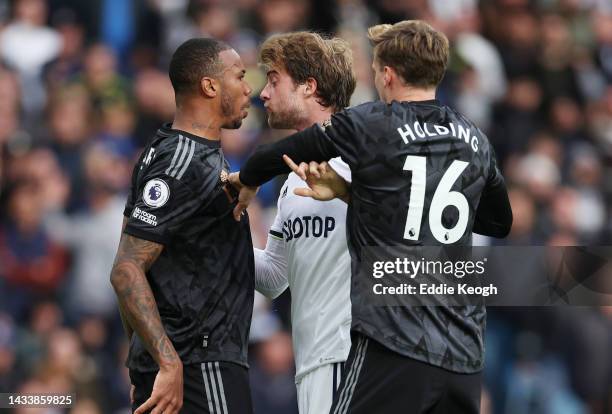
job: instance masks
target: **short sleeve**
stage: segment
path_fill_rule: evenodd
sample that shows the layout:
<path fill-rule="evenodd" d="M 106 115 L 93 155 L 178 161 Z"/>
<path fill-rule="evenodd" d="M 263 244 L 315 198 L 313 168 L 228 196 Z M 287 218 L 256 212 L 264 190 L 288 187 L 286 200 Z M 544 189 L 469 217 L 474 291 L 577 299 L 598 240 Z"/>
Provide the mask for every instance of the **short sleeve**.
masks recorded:
<path fill-rule="evenodd" d="M 132 187 L 131 186 L 127 195 L 127 198 L 123 213 L 124 217 L 129 217 L 131 214 L 133 210 L 134 204 L 132 191 Z"/>
<path fill-rule="evenodd" d="M 134 192 L 136 188 L 137 184 L 136 179 L 137 181 L 138 170 L 144 156 L 145 151 L 139 156 L 139 157 L 133 168 L 132 173 L 129 190 L 123 214 L 125 217 L 129 217 L 132 213 L 134 206 Z"/>
<path fill-rule="evenodd" d="M 180 229 L 182 224 L 196 213 L 202 207 L 202 198 L 195 194 L 186 183 L 163 173 L 144 179 L 134 196 L 133 206 L 124 232 L 133 236 L 162 244 L 166 244 L 175 232 Z"/>

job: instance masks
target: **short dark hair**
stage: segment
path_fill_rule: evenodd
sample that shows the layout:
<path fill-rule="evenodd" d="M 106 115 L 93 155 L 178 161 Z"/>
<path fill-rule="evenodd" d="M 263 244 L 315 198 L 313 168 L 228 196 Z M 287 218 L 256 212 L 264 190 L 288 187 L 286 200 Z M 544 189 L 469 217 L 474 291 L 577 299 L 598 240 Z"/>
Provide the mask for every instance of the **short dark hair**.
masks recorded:
<path fill-rule="evenodd" d="M 302 31 L 273 35 L 262 44 L 259 59 L 262 65 L 268 70 L 276 66 L 285 69 L 295 83 L 302 84 L 310 77 L 314 78 L 317 82 L 317 93 L 323 106 L 339 111 L 348 106 L 356 85 L 356 78 L 352 67 L 353 59 L 349 43 L 339 38 L 325 38 L 317 33 Z"/>
<path fill-rule="evenodd" d="M 169 76 L 176 95 L 188 93 L 195 91 L 202 78 L 208 76 L 213 77 L 218 76 L 222 69 L 222 67 L 219 57 L 219 53 L 225 50 L 231 49 L 231 46 L 219 40 L 211 38 L 194 38 L 184 42 L 177 48 L 172 57 L 169 67 Z"/>
<path fill-rule="evenodd" d="M 437 31 L 424 21 L 413 20 L 399 22 L 393 25 L 385 24 L 370 27 L 368 31 L 368 37 L 374 47 L 374 55 L 382 65 L 391 67 L 400 75 L 404 82 L 417 87 L 435 87 L 441 82 L 447 67 L 449 56 L 449 42 L 447 38 L 441 31 Z"/>

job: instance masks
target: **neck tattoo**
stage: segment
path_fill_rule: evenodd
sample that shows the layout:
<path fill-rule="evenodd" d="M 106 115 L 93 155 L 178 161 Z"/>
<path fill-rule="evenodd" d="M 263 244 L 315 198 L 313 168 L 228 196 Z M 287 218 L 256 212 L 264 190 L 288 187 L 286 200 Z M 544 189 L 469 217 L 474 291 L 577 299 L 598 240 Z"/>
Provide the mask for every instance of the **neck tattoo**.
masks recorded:
<path fill-rule="evenodd" d="M 206 125 L 195 122 L 192 122 L 192 128 L 198 130 L 213 130 L 216 128 L 213 128 L 210 124 Z"/>

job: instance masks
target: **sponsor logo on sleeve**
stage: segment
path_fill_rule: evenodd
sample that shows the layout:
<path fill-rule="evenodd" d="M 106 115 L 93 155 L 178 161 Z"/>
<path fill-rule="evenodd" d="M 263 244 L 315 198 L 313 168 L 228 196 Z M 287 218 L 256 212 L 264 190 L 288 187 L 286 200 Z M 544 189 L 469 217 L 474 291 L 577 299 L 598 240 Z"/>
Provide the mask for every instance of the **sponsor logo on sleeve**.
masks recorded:
<path fill-rule="evenodd" d="M 146 205 L 153 208 L 158 208 L 166 204 L 169 198 L 170 193 L 169 188 L 165 181 L 161 179 L 152 179 L 147 182 L 144 188 L 143 193 L 143 200 Z"/>
<path fill-rule="evenodd" d="M 136 219 L 144 222 L 151 225 L 152 226 L 157 226 L 157 219 L 156 215 L 151 214 L 142 210 L 137 207 L 136 207 L 132 213 L 132 217 Z"/>

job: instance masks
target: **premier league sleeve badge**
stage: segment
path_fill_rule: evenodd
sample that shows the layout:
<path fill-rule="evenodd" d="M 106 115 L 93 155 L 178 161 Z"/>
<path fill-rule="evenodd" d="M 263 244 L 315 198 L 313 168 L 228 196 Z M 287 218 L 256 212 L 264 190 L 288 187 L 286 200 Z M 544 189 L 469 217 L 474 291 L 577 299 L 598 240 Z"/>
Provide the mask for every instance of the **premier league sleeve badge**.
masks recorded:
<path fill-rule="evenodd" d="M 146 205 L 153 208 L 157 208 L 161 207 L 166 204 L 169 198 L 170 193 L 169 188 L 167 184 L 164 180 L 160 179 L 152 179 L 147 182 L 144 188 L 143 193 L 143 200 Z"/>

